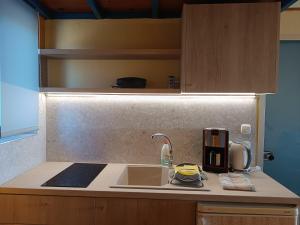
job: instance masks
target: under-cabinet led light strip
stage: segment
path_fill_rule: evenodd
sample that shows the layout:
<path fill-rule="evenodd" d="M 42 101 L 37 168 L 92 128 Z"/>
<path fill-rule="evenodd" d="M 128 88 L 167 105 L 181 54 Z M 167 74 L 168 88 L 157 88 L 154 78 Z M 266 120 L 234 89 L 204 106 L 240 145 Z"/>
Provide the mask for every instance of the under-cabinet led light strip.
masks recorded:
<path fill-rule="evenodd" d="M 148 103 L 171 104 L 183 104 L 187 101 L 194 101 L 198 103 L 213 104 L 218 103 L 225 104 L 229 103 L 240 104 L 248 104 L 249 102 L 256 101 L 257 96 L 253 95 L 222 95 L 224 96 L 216 95 L 130 95 L 117 95 L 93 94 L 89 95 L 85 94 L 81 95 L 78 93 L 74 94 L 65 94 L 67 93 L 59 94 L 50 93 L 46 96 L 52 101 L 64 101 L 69 102 L 67 101 L 75 102 L 80 101 L 78 102 L 85 101 L 92 101 L 115 102 L 133 102 L 138 103 L 142 102 L 145 103 L 150 102 Z"/>
<path fill-rule="evenodd" d="M 49 93 L 45 92 L 46 96 L 52 97 L 53 96 L 59 97 L 60 96 L 64 97 L 71 96 L 73 97 L 78 96 L 82 97 L 85 96 L 108 96 L 106 95 L 115 96 L 159 96 L 157 97 L 165 96 L 169 96 L 178 97 L 185 96 L 185 97 L 189 96 L 193 97 L 214 96 L 228 96 L 235 97 L 233 96 L 239 97 L 243 96 L 250 97 L 256 97 L 254 96 L 259 95 L 261 94 L 249 93 L 109 93 L 111 92 L 106 93 L 102 93 L 82 92 L 53 92 Z"/>

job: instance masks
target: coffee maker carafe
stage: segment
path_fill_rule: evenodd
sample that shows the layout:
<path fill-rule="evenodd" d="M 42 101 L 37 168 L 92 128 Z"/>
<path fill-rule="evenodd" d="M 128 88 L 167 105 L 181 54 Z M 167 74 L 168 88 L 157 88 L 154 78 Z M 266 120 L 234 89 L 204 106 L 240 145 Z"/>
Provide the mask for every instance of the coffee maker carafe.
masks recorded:
<path fill-rule="evenodd" d="M 220 173 L 224 173 L 228 172 L 228 149 L 229 135 L 229 131 L 223 128 L 205 128 L 203 131 L 203 158 L 202 163 L 203 169 L 204 171 Z"/>

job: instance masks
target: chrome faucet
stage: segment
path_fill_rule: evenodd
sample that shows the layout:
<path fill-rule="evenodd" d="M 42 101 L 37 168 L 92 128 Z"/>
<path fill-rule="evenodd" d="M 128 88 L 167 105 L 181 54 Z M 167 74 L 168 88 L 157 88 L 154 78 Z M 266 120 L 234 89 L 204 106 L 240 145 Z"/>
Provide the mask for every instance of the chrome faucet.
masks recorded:
<path fill-rule="evenodd" d="M 157 137 L 160 137 L 164 139 L 168 145 L 170 150 L 169 152 L 170 154 L 170 159 L 169 168 L 172 168 L 173 164 L 173 149 L 172 144 L 170 138 L 166 135 L 162 133 L 156 133 L 152 135 L 151 138 L 153 139 Z"/>

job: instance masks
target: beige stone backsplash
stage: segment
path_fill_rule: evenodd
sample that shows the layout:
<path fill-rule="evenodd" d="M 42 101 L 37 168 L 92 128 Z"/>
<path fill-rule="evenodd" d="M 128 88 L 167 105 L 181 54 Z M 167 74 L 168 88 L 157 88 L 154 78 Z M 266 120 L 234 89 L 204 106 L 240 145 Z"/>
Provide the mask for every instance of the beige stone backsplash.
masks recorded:
<path fill-rule="evenodd" d="M 174 157 L 175 163 L 188 162 L 201 163 L 202 147 L 202 129 L 206 127 L 224 127 L 229 129 L 231 138 L 238 138 L 241 123 L 251 123 L 253 130 L 252 143 L 255 148 L 256 128 L 256 100 L 242 97 L 220 99 L 216 98 L 192 97 L 136 96 L 125 96 L 53 97 L 49 96 L 47 100 L 47 161 L 83 161 L 125 163 L 160 163 L 160 145 L 151 140 L 151 135 L 156 132 L 162 132 L 170 136 L 174 147 Z"/>

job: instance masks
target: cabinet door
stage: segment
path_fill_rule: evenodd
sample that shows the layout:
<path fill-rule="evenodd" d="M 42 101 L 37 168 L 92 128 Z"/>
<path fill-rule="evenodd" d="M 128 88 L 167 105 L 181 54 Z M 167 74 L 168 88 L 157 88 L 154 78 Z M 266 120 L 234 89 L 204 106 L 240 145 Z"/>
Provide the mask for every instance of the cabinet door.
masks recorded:
<path fill-rule="evenodd" d="M 297 225 L 297 221 L 296 217 L 288 216 L 272 216 L 250 215 L 232 215 L 212 214 L 199 214 L 197 220 L 197 225 Z"/>
<path fill-rule="evenodd" d="M 182 56 L 182 92 L 232 92 L 265 93 L 276 92 L 277 85 L 279 33 L 280 11 L 280 2 L 265 2 L 261 3 L 240 3 L 218 4 L 197 4 L 184 5 L 183 15 Z"/>
<path fill-rule="evenodd" d="M 42 225 L 46 224 L 53 225 L 90 225 L 94 224 L 94 200 L 89 198 L 69 197 L 41 196 L 19 195 L 0 195 L 0 224 L 31 224 Z"/>
<path fill-rule="evenodd" d="M 0 224 L 46 224 L 47 214 L 46 216 L 47 208 L 47 202 L 41 197 L 32 196 L 26 195 L 0 195 Z"/>
<path fill-rule="evenodd" d="M 180 225 L 196 225 L 196 203 L 191 201 L 160 200 L 146 199 L 96 199 L 96 225 L 103 225 L 101 224 L 110 225 Z"/>
<path fill-rule="evenodd" d="M 45 197 L 45 201 L 47 202 L 47 215 L 46 224 L 53 225 L 94 225 L 95 204 L 95 200 L 93 198 L 81 197 Z"/>

